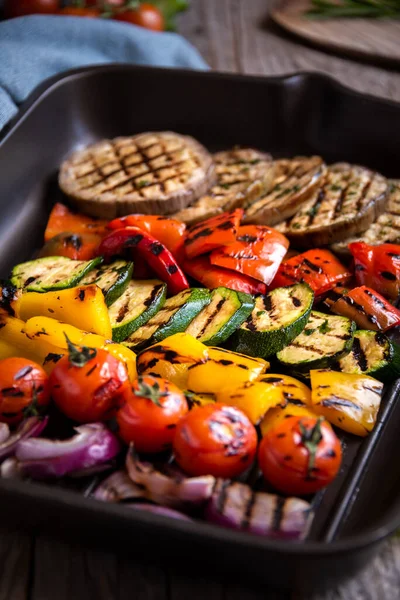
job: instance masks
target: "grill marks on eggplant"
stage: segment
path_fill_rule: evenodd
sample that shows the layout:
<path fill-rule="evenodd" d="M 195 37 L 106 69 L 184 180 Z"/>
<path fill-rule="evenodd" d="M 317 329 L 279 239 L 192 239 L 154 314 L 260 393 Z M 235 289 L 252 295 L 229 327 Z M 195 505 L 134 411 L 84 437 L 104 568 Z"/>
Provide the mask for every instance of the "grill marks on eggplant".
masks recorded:
<path fill-rule="evenodd" d="M 270 191 L 266 195 L 247 206 L 245 222 L 274 225 L 292 216 L 303 202 L 325 177 L 327 167 L 319 156 L 310 157 L 296 157 L 292 159 L 275 160 L 276 175 Z"/>
<path fill-rule="evenodd" d="M 270 155 L 248 148 L 246 149 L 236 149 L 220 152 L 214 155 L 215 168 L 217 180 L 215 185 L 210 189 L 206 195 L 200 198 L 189 207 L 175 214 L 174 217 L 188 223 L 192 223 L 212 217 L 221 212 L 228 211 L 240 206 L 244 206 L 260 197 L 271 186 L 275 171 L 274 164 Z"/>
<path fill-rule="evenodd" d="M 283 233 L 296 245 L 300 247 L 313 247 L 339 241 L 347 237 L 349 233 L 358 233 L 363 231 L 371 225 L 385 209 L 388 201 L 389 186 L 387 180 L 379 174 L 363 167 L 351 165 L 344 163 L 338 163 L 329 167 L 324 183 L 316 189 L 302 205 L 297 214 L 277 228 Z"/>

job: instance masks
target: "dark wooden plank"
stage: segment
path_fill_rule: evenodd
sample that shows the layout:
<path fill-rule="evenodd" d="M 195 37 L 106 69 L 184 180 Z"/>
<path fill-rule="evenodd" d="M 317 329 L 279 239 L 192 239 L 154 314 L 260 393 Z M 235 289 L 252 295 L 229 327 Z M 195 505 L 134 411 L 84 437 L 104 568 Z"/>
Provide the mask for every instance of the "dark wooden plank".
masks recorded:
<path fill-rule="evenodd" d="M 201 573 L 202 576 L 194 576 L 178 572 L 169 572 L 169 600 L 181 600 L 185 599 L 192 600 L 225 600 L 224 589 L 223 585 L 219 582 L 209 578 L 205 572 Z M 202 568 L 198 556 L 195 560 L 199 562 L 199 572 Z"/>
<path fill-rule="evenodd" d="M 29 535 L 19 532 L 3 530 L 3 528 L 0 532 L 0 600 L 26 600 L 28 596 L 30 581 L 32 561 L 32 541 Z"/>
<path fill-rule="evenodd" d="M 168 600 L 168 580 L 167 575 L 164 569 L 158 566 L 149 564 L 142 564 L 128 556 L 120 556 L 118 562 L 117 569 L 118 591 L 117 595 L 109 597 L 110 599 L 123 600 Z"/>

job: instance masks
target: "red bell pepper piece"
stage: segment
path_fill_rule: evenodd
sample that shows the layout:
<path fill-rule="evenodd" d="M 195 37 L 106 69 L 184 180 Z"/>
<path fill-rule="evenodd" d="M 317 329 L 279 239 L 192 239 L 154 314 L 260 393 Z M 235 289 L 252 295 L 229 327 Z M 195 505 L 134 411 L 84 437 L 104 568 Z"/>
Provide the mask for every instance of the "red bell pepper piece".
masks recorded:
<path fill-rule="evenodd" d="M 220 214 L 192 226 L 188 231 L 184 242 L 186 254 L 188 258 L 193 258 L 208 253 L 216 248 L 234 243 L 236 239 L 237 230 L 244 213 L 243 209 L 235 209 L 234 211 Z"/>
<path fill-rule="evenodd" d="M 186 228 L 186 224 L 178 220 L 158 215 L 152 215 L 133 214 L 114 219 L 108 223 L 107 227 L 113 230 L 132 226 L 137 227 L 147 232 L 162 243 L 174 256 L 179 263 L 184 257 L 184 239 Z"/>
<path fill-rule="evenodd" d="M 323 294 L 336 286 L 339 282 L 343 282 L 347 280 L 351 277 L 351 272 L 344 266 L 339 261 L 330 251 L 322 249 L 313 249 L 297 255 L 282 263 L 280 266 L 277 274 L 271 285 L 271 289 L 282 286 L 286 286 L 298 282 L 307 282 L 313 290 L 316 296 Z"/>
<path fill-rule="evenodd" d="M 201 256 L 191 260 L 186 260 L 183 264 L 184 271 L 194 279 L 209 289 L 213 289 L 222 286 L 237 291 L 252 294 L 266 294 L 266 285 L 240 273 L 234 273 L 233 271 L 212 265 L 210 263 L 208 256 Z"/>
<path fill-rule="evenodd" d="M 266 226 L 246 225 L 238 228 L 236 242 L 228 246 L 214 250 L 209 257 L 212 264 L 216 265 L 242 273 L 269 285 L 275 276 L 278 269 L 286 253 L 289 246 L 289 242 L 286 237 L 277 231 Z"/>
<path fill-rule="evenodd" d="M 359 328 L 385 332 L 389 329 L 400 324 L 400 311 L 393 306 L 381 295 L 373 290 L 365 286 L 361 286 L 353 289 L 345 294 L 334 303 L 331 308 L 332 312 L 349 318 L 356 322 Z"/>
<path fill-rule="evenodd" d="M 136 227 L 128 227 L 115 230 L 103 239 L 98 249 L 98 255 L 102 255 L 106 261 L 117 255 L 123 255 L 128 251 L 133 250 L 138 253 L 157 275 L 159 278 L 167 283 L 170 294 L 176 294 L 189 287 L 186 277 L 176 262 L 170 251 L 156 239 L 144 231 Z"/>
<path fill-rule="evenodd" d="M 107 234 L 106 227 L 106 221 L 87 216 L 82 214 L 73 212 L 66 206 L 60 203 L 56 203 L 51 212 L 47 224 L 44 236 L 46 242 L 55 236 L 61 233 L 68 232 L 75 234 L 97 234 L 103 237 Z"/>
<path fill-rule="evenodd" d="M 376 246 L 369 245 L 363 242 L 353 242 L 348 247 L 354 259 L 356 279 L 359 285 L 365 285 L 379 290 L 385 296 L 395 301 L 400 294 L 400 245 L 392 244 L 383 244 Z"/>

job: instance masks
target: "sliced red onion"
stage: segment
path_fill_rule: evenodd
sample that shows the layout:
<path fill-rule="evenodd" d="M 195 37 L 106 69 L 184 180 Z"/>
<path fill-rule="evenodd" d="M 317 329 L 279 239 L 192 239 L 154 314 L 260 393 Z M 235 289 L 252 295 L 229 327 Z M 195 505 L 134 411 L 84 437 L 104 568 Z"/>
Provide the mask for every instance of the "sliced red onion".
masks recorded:
<path fill-rule="evenodd" d="M 128 473 L 132 481 L 144 489 L 146 497 L 157 503 L 171 507 L 180 507 L 186 504 L 199 504 L 203 503 L 211 497 L 215 481 L 213 476 L 188 477 L 183 479 L 166 475 L 156 470 L 154 466 L 150 463 L 140 461 L 136 455 L 133 446 L 131 445 L 128 452 L 126 463 Z"/>
<path fill-rule="evenodd" d="M 46 426 L 49 418 L 47 416 L 43 418 L 37 417 L 30 417 L 24 420 L 19 426 L 16 431 L 7 437 L 4 441 L 0 443 L 0 460 L 12 455 L 16 452 L 17 446 L 28 441 L 27 438 L 28 438 L 40 435 Z"/>
<path fill-rule="evenodd" d="M 0 445 L 10 437 L 10 430 L 8 424 L 4 423 L 0 423 Z"/>
<path fill-rule="evenodd" d="M 274 538 L 303 539 L 307 533 L 310 525 L 312 516 L 310 503 L 297 498 L 285 499 L 273 494 L 261 492 L 255 492 L 245 484 L 223 480 L 218 480 L 211 498 L 206 509 L 206 516 L 209 521 L 223 526 Z"/>
<path fill-rule="evenodd" d="M 118 470 L 105 479 L 96 489 L 93 495 L 96 499 L 108 502 L 118 502 L 131 499 L 146 497 L 146 491 L 134 483 L 130 478 L 125 470 Z"/>
<path fill-rule="evenodd" d="M 62 441 L 42 438 L 25 440 L 19 443 L 16 453 L 21 473 L 34 479 L 44 479 L 69 475 L 76 471 L 81 471 L 112 460 L 121 451 L 121 446 L 116 436 L 102 423 L 94 423 L 80 426 L 75 428 L 76 434 L 72 438 Z"/>
<path fill-rule="evenodd" d="M 187 521 L 193 521 L 187 516 L 182 513 L 170 508 L 165 507 L 152 504 L 142 503 L 130 503 L 124 505 L 134 509 L 144 511 L 163 516 L 166 516 L 175 519 Z"/>

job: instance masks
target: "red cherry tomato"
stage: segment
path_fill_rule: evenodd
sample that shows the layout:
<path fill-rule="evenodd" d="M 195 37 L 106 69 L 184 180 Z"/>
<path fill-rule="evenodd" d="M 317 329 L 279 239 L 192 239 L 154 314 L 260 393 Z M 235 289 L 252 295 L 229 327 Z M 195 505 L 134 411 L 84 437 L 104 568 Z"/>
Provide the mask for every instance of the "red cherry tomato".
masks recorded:
<path fill-rule="evenodd" d="M 99 17 L 101 13 L 100 9 L 93 7 L 74 7 L 65 7 L 58 11 L 60 15 L 74 16 L 85 17 L 90 17 L 94 18 Z"/>
<path fill-rule="evenodd" d="M 106 420 L 114 416 L 117 409 L 123 402 L 130 387 L 126 369 L 122 362 L 103 349 L 79 348 L 69 342 L 69 355 L 66 355 L 58 361 L 49 378 L 51 394 L 55 403 L 62 413 L 68 417 L 80 423 L 86 423 Z"/>
<path fill-rule="evenodd" d="M 188 473 L 192 475 L 203 475 L 210 474 L 217 477 L 230 478 L 237 476 L 251 464 L 255 456 L 257 444 L 257 436 L 255 428 L 244 413 L 236 408 L 219 403 L 215 403 L 192 409 L 177 425 L 173 446 L 177 463 Z"/>
<path fill-rule="evenodd" d="M 132 392 L 128 396 L 126 402 L 119 410 L 117 414 L 117 421 L 119 428 L 119 436 L 128 444 L 133 441 L 136 451 L 148 453 L 156 453 L 171 447 L 177 423 L 188 411 L 188 404 L 185 396 L 177 386 L 164 379 L 151 376 L 144 376 L 139 378 L 132 384 Z"/>
<path fill-rule="evenodd" d="M 20 423 L 24 418 L 30 415 L 37 414 L 41 408 L 47 406 L 50 400 L 49 384 L 47 375 L 41 366 L 32 361 L 22 358 L 7 358 L 0 361 L 0 421 L 13 425 Z"/>
<path fill-rule="evenodd" d="M 57 235 L 44 244 L 38 255 L 39 257 L 58 256 L 68 257 L 75 260 L 90 260 L 96 256 L 97 248 L 103 237 L 97 234 L 64 232 Z"/>
<path fill-rule="evenodd" d="M 57 14 L 60 4 L 59 0 L 5 0 L 4 5 L 4 14 L 6 18 L 11 18 L 34 14 Z"/>
<path fill-rule="evenodd" d="M 258 454 L 259 464 L 265 478 L 279 491 L 287 494 L 300 495 L 313 493 L 329 484 L 336 476 L 340 467 L 342 454 L 341 445 L 329 423 L 321 418 L 298 417 L 292 416 L 282 421 L 276 426 L 269 430 L 260 444 Z"/>
<path fill-rule="evenodd" d="M 151 4 L 141 3 L 137 9 L 129 9 L 118 12 L 112 17 L 116 20 L 126 22 L 155 31 L 163 31 L 165 28 L 165 21 L 162 12 L 156 7 Z"/>

